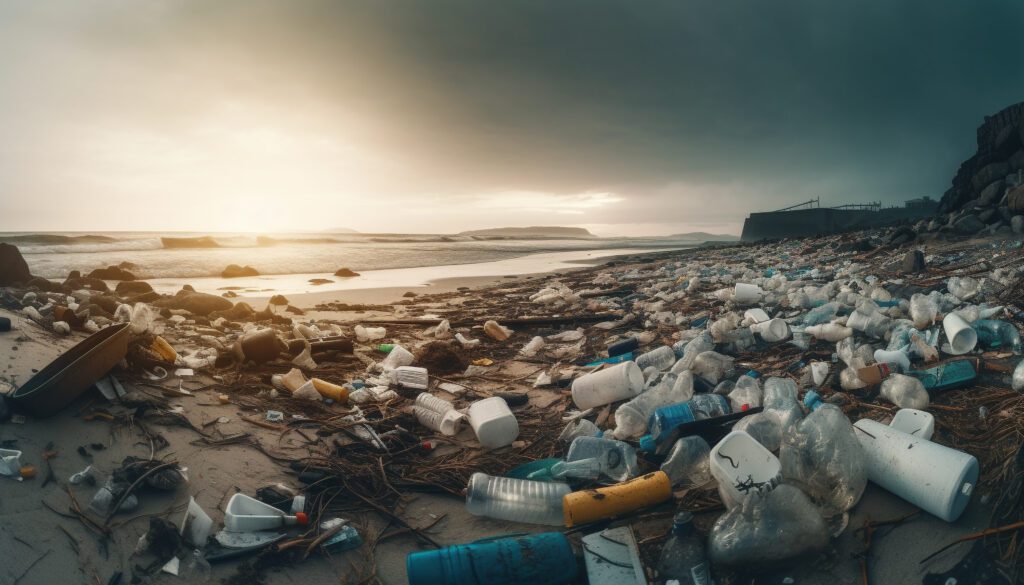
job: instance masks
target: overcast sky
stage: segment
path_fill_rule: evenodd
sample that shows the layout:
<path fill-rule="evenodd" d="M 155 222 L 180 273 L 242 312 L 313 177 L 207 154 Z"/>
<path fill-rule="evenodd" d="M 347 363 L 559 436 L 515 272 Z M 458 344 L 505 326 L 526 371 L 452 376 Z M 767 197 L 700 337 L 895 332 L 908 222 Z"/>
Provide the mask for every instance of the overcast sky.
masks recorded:
<path fill-rule="evenodd" d="M 651 235 L 696 230 L 738 233 L 744 215 L 820 196 L 824 205 L 942 195 L 960 162 L 973 152 L 974 132 L 984 116 L 1024 99 L 1024 1 L 864 0 L 852 3 L 815 0 L 598 1 L 294 0 L 76 0 L 47 2 L 0 0 L 0 231 L 109 230 L 281 231 L 349 227 L 362 231 L 441 232 L 509 225 L 580 225 L 603 235 Z"/>

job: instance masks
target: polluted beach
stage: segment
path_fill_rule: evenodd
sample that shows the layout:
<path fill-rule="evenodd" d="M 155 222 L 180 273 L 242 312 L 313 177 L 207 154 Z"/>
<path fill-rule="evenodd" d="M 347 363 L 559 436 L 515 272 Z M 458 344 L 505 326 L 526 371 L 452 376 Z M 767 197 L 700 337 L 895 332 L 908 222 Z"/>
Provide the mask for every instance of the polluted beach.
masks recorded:
<path fill-rule="evenodd" d="M 951 61 L 953 49 L 921 33 L 924 53 L 899 58 L 903 29 L 877 31 L 886 49 L 859 66 L 861 34 L 875 23 L 832 7 L 778 6 L 789 45 L 762 44 L 765 17 L 690 5 L 577 7 L 406 3 L 400 12 L 345 2 L 199 5 L 187 1 L 146 11 L 137 6 L 95 5 L 107 24 L 80 10 L 0 7 L 0 27 L 22 48 L 0 85 L 40 70 L 45 87 L 80 97 L 69 101 L 14 96 L 0 114 L 16 131 L 0 138 L 0 216 L 0 551 L 0 585 L 79 584 L 656 585 L 838 584 L 1009 585 L 1024 581 L 1024 249 L 1024 87 L 1001 72 L 976 71 L 977 96 L 948 105 L 939 86 L 876 75 L 876 68 Z M 1024 15 L 1008 7 L 935 11 L 930 25 L 962 36 L 957 59 L 986 61 L 994 27 Z M 763 89 L 722 79 L 719 68 L 764 77 Z M 802 32 L 822 22 L 849 34 L 826 40 Z M 633 80 L 625 95 L 595 89 L 621 77 Z M 102 72 L 102 81 L 73 75 L 83 60 Z M 941 117 L 904 116 L 909 99 Z M 46 131 L 29 138 L 11 112 Z M 691 57 L 689 42 L 699 44 L 717 65 Z M 864 88 L 854 104 L 835 88 Z M 950 64 L 946 77 L 967 84 L 967 75 Z M 907 28 L 924 30 L 918 19 L 894 15 Z M 801 74 L 779 65 L 799 56 Z M 199 52 L 167 40 L 189 38 Z"/>

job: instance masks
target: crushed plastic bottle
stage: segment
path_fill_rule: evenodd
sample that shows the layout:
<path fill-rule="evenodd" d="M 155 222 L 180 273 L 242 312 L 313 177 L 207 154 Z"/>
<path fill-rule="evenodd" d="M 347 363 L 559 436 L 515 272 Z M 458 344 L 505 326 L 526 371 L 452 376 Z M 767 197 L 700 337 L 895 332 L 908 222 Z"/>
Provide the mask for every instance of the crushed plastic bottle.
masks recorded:
<path fill-rule="evenodd" d="M 571 444 L 564 462 L 553 466 L 550 473 L 554 478 L 569 477 L 588 479 L 604 478 L 613 482 L 621 482 L 635 476 L 638 472 L 637 458 L 634 448 L 623 442 L 611 439 L 592 437 L 577 437 Z M 580 464 L 584 461 L 591 461 L 597 464 Z"/>
<path fill-rule="evenodd" d="M 655 349 L 638 356 L 635 361 L 642 371 L 650 367 L 654 367 L 659 371 L 669 370 L 676 361 L 675 353 L 670 346 L 661 346 Z"/>
<path fill-rule="evenodd" d="M 741 411 L 745 405 L 752 408 L 762 406 L 763 394 L 759 380 L 748 375 L 742 375 L 737 379 L 734 389 L 729 393 L 728 398 L 733 411 Z"/>
<path fill-rule="evenodd" d="M 663 582 L 681 585 L 710 585 L 710 569 L 702 539 L 696 534 L 693 524 L 693 515 L 689 512 L 681 512 L 676 514 L 673 520 L 672 535 L 663 546 L 658 564 L 658 575 Z"/>
<path fill-rule="evenodd" d="M 723 378 L 730 377 L 733 371 L 735 358 L 713 351 L 705 351 L 696 357 L 691 368 L 694 373 L 703 377 L 713 384 L 717 384 Z"/>
<path fill-rule="evenodd" d="M 711 480 L 709 461 L 710 447 L 706 441 L 701 436 L 687 436 L 676 441 L 660 468 L 664 472 L 668 475 L 674 486 L 684 485 L 689 486 L 703 486 Z"/>
<path fill-rule="evenodd" d="M 893 374 L 882 382 L 880 393 L 881 397 L 901 408 L 906 408 L 918 410 L 925 410 L 930 403 L 929 395 L 922 382 L 918 378 L 900 374 Z"/>
<path fill-rule="evenodd" d="M 979 345 L 987 349 L 1009 349 L 1018 356 L 1022 353 L 1022 347 L 1020 334 L 1012 324 L 999 320 L 982 319 L 973 322 L 971 326 L 977 333 Z"/>
<path fill-rule="evenodd" d="M 822 513 L 826 518 L 843 514 L 859 501 L 867 484 L 867 465 L 862 449 L 849 420 L 839 408 L 830 404 L 823 404 L 787 432 L 783 438 L 780 454 L 780 460 L 783 477 L 806 492 L 822 509 Z"/>
<path fill-rule="evenodd" d="M 679 376 L 667 379 L 618 407 L 615 412 L 616 427 L 613 435 L 618 439 L 637 438 L 646 432 L 651 415 L 659 408 L 673 404 L 684 402 L 693 397 L 693 375 L 688 371 L 684 371 Z"/>
<path fill-rule="evenodd" d="M 714 349 L 715 344 L 710 333 L 705 331 L 700 335 L 689 342 L 685 347 L 683 351 L 683 355 L 673 366 L 671 371 L 677 373 L 692 368 L 694 362 L 699 354 Z"/>

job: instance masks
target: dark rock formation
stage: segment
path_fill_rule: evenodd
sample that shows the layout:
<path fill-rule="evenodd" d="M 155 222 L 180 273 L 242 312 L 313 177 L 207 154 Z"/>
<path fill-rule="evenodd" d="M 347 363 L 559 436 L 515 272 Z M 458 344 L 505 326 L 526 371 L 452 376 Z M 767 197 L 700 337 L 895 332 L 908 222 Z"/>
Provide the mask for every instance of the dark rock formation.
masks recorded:
<path fill-rule="evenodd" d="M 89 273 L 88 278 L 107 280 L 128 281 L 134 281 L 136 278 L 134 274 L 118 266 L 110 266 L 106 268 L 96 269 Z"/>
<path fill-rule="evenodd" d="M 250 266 L 241 266 L 233 264 L 229 264 L 222 272 L 222 278 L 232 278 L 254 276 L 260 276 L 259 272 L 254 268 Z"/>
<path fill-rule="evenodd" d="M 360 274 L 346 267 L 344 267 L 335 272 L 335 276 L 342 277 L 353 277 L 360 276 Z"/>
<path fill-rule="evenodd" d="M 944 194 L 939 209 L 939 213 L 946 213 L 963 208 L 967 202 L 977 199 L 988 205 L 999 204 L 1003 188 L 996 184 L 1011 174 L 1024 170 L 1024 101 L 1006 108 L 992 116 L 987 117 L 977 131 L 977 150 L 974 155 L 962 163 L 953 179 L 951 188 Z"/>
<path fill-rule="evenodd" d="M 16 283 L 23 284 L 28 282 L 32 278 L 27 264 L 17 247 L 13 245 L 5 243 L 0 243 L 0 286 L 9 286 Z"/>
<path fill-rule="evenodd" d="M 207 315 L 215 311 L 224 311 L 232 308 L 232 302 L 219 296 L 191 291 L 181 290 L 174 296 L 169 298 L 163 299 L 154 303 L 156 306 L 174 309 L 183 309 L 198 315 Z"/>
<path fill-rule="evenodd" d="M 153 288 L 146 281 L 135 281 L 125 280 L 117 284 L 115 291 L 122 296 L 136 295 L 142 293 L 153 292 Z"/>

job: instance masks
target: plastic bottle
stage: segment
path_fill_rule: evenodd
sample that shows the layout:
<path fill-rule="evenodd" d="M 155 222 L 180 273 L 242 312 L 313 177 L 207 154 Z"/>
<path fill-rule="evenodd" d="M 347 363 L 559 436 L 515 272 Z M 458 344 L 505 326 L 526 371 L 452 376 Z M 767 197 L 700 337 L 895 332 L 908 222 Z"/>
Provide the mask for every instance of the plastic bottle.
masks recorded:
<path fill-rule="evenodd" d="M 699 394 L 686 402 L 660 408 L 655 411 L 649 422 L 650 436 L 648 440 L 656 444 L 661 442 L 677 427 L 697 420 L 701 420 L 724 415 L 731 412 L 728 401 L 725 397 L 714 394 Z"/>
<path fill-rule="evenodd" d="M 697 356 L 693 363 L 692 370 L 695 374 L 699 375 L 705 378 L 713 384 L 717 384 L 722 379 L 726 377 L 731 377 L 733 370 L 734 358 L 719 353 L 714 351 L 706 351 Z"/>
<path fill-rule="evenodd" d="M 576 491 L 565 495 L 563 499 L 564 521 L 567 527 L 584 524 L 598 520 L 626 514 L 645 507 L 659 504 L 672 498 L 671 482 L 663 471 L 655 471 L 622 483 L 593 490 Z"/>
<path fill-rule="evenodd" d="M 979 344 L 988 349 L 1008 348 L 1019 356 L 1022 351 L 1020 334 L 1013 325 L 1004 321 L 984 319 L 973 322 L 971 326 L 977 333 Z"/>
<path fill-rule="evenodd" d="M 714 349 L 715 344 L 710 333 L 706 331 L 699 336 L 688 342 L 683 350 L 683 355 L 672 367 L 673 372 L 678 373 L 692 367 L 694 361 L 699 354 Z"/>
<path fill-rule="evenodd" d="M 689 371 L 685 371 L 677 377 L 672 385 L 662 383 L 647 391 L 642 393 L 616 409 L 615 414 L 616 427 L 613 435 L 619 440 L 638 437 L 646 432 L 650 417 L 658 408 L 686 401 L 693 397 L 693 376 Z"/>
<path fill-rule="evenodd" d="M 745 405 L 748 407 L 757 407 L 762 405 L 763 395 L 760 383 L 757 379 L 745 374 L 738 378 L 732 391 L 728 396 L 729 402 L 733 411 L 740 411 Z"/>
<path fill-rule="evenodd" d="M 804 332 L 817 338 L 825 341 L 836 342 L 849 337 L 853 335 L 853 330 L 849 327 L 844 326 L 833 323 L 824 324 L 807 327 Z"/>
<path fill-rule="evenodd" d="M 586 409 L 600 406 L 635 396 L 643 389 L 643 377 L 642 372 L 635 362 L 628 361 L 617 365 L 594 372 L 589 373 L 574 380 L 572 384 L 572 393 L 573 401 L 579 409 Z"/>
<path fill-rule="evenodd" d="M 623 442 L 611 439 L 584 436 L 574 439 L 565 458 L 565 464 L 561 465 L 557 464 L 552 467 L 552 474 L 556 479 L 563 476 L 593 479 L 603 477 L 614 482 L 622 482 L 636 475 L 638 471 L 637 457 L 634 448 Z M 580 466 L 579 461 L 594 460 L 597 464 L 597 474 L 589 475 L 593 466 Z M 578 469 L 585 470 L 588 475 L 578 475 L 572 470 L 575 462 Z"/>
<path fill-rule="evenodd" d="M 711 584 L 709 566 L 703 543 L 694 530 L 692 513 L 684 511 L 676 514 L 673 520 L 672 535 L 662 549 L 658 565 L 659 578 L 665 582 L 674 581 L 680 585 L 707 585 Z"/>
<path fill-rule="evenodd" d="M 563 497 L 572 491 L 568 484 L 557 482 L 544 482 L 491 476 L 478 472 L 471 476 L 467 489 L 467 511 L 475 515 L 532 524 L 561 525 L 563 521 Z"/>
<path fill-rule="evenodd" d="M 667 346 L 661 346 L 655 349 L 638 356 L 635 361 L 637 365 L 641 370 L 645 370 L 649 367 L 654 367 L 661 371 L 667 370 L 672 367 L 676 360 L 675 354 L 671 347 Z"/>
<path fill-rule="evenodd" d="M 410 366 L 414 360 L 413 354 L 398 344 L 393 345 L 386 358 L 382 361 L 381 365 L 385 371 L 395 369 L 404 366 Z"/>
<path fill-rule="evenodd" d="M 928 296 L 916 293 L 910 298 L 910 316 L 914 324 L 914 328 L 923 329 L 933 324 L 936 320 L 938 312 L 938 306 L 934 299 Z"/>
<path fill-rule="evenodd" d="M 689 436 L 678 439 L 659 469 L 668 475 L 673 485 L 703 486 L 711 479 L 709 465 L 710 446 L 701 436 Z"/>
<path fill-rule="evenodd" d="M 571 544 L 562 532 L 550 532 L 501 538 L 490 538 L 471 543 L 454 545 L 434 550 L 415 552 L 408 555 L 406 565 L 409 585 L 518 585 L 526 583 L 532 585 L 562 585 L 575 581 L 578 571 L 578 564 Z"/>

